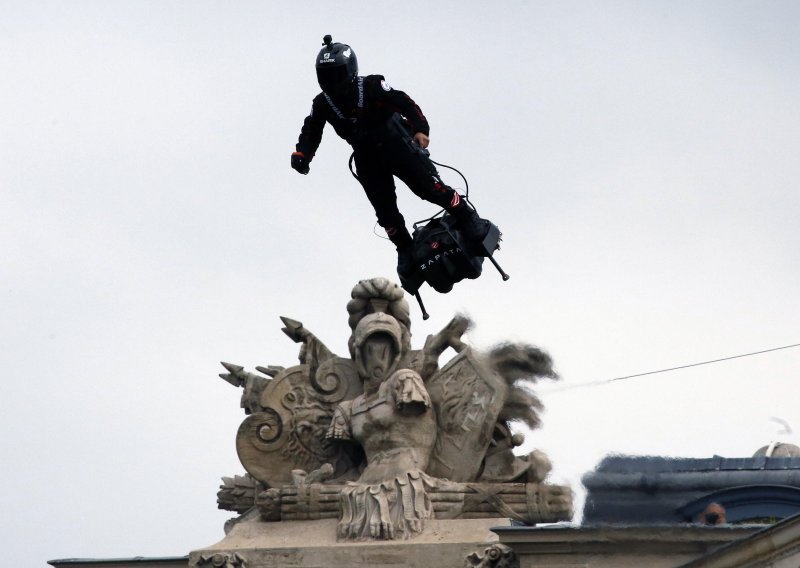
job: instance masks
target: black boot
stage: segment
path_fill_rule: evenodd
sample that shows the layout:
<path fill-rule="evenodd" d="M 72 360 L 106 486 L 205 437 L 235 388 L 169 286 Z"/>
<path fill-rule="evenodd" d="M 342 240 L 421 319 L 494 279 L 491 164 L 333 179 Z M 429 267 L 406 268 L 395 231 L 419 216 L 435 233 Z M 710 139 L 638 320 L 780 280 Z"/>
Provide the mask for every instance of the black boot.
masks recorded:
<path fill-rule="evenodd" d="M 414 255 L 413 246 L 409 244 L 408 246 L 397 249 L 398 255 L 398 261 L 397 270 L 398 274 L 403 281 L 411 278 L 417 269 L 417 263 Z"/>
<path fill-rule="evenodd" d="M 482 241 L 489 231 L 490 223 L 486 220 L 479 217 L 474 209 L 462 198 L 461 203 L 448 211 L 456 220 L 456 227 L 471 241 Z"/>
<path fill-rule="evenodd" d="M 387 234 L 392 242 L 396 246 L 398 257 L 397 271 L 401 280 L 408 279 L 416 272 L 416 262 L 413 249 L 413 239 L 404 225 L 400 227 L 394 227 L 386 228 Z"/>

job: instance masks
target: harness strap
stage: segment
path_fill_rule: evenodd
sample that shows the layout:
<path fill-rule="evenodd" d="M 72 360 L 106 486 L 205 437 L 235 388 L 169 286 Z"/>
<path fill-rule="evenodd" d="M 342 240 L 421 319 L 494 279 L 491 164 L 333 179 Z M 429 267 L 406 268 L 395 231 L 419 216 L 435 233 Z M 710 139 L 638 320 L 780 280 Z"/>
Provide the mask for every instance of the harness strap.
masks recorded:
<path fill-rule="evenodd" d="M 357 79 L 358 98 L 357 105 L 359 109 L 364 109 L 364 77 L 360 76 Z M 347 120 L 345 116 L 339 108 L 335 104 L 329 95 L 323 91 L 322 93 L 328 104 L 340 120 Z M 354 121 L 356 119 L 350 119 Z"/>

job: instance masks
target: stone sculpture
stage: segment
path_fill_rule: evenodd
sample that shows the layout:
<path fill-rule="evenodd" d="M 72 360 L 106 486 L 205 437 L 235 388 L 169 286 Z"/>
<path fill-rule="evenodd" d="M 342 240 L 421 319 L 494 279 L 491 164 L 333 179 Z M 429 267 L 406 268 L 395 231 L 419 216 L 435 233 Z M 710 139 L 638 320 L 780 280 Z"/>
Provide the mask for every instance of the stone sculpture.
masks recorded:
<path fill-rule="evenodd" d="M 506 545 L 500 544 L 492 544 L 484 549 L 483 553 L 474 553 L 468 556 L 465 563 L 465 568 L 519 568 L 520 564 L 517 556 L 511 548 Z"/>
<path fill-rule="evenodd" d="M 258 375 L 226 362 L 223 379 L 243 389 L 241 404 L 247 416 L 236 437 L 238 455 L 249 476 L 226 477 L 218 496 L 219 507 L 242 513 L 255 507 L 263 521 L 337 518 L 340 540 L 403 539 L 422 532 L 428 519 L 505 517 L 529 524 L 571 519 L 572 496 L 570 488 L 543 483 L 551 465 L 543 453 L 535 451 L 527 456 L 515 456 L 512 450 L 523 442 L 521 434 L 512 434 L 508 423 L 518 421 L 537 427 L 542 404 L 520 382 L 557 377 L 548 354 L 532 346 L 506 344 L 482 354 L 461 341 L 471 322 L 457 315 L 440 333 L 428 337 L 422 350 L 412 350 L 409 309 L 401 288 L 385 278 L 360 281 L 353 289 L 348 307 L 350 329 L 349 357 L 338 357 L 299 322 L 285 317 L 283 332 L 300 345 L 300 365 L 287 368 L 277 366 L 257 367 Z M 450 347 L 458 353 L 440 369 L 439 357 Z"/>
<path fill-rule="evenodd" d="M 199 558 L 196 564 L 197 567 L 221 568 L 247 568 L 247 564 L 244 558 L 239 553 L 234 553 L 232 554 L 224 554 L 202 555 Z"/>

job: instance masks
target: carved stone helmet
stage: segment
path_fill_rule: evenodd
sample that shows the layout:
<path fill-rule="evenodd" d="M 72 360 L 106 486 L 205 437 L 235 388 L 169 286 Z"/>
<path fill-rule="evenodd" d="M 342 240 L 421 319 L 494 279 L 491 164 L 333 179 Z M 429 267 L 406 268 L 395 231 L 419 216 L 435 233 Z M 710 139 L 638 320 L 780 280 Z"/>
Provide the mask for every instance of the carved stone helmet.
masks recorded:
<path fill-rule="evenodd" d="M 382 312 L 376 312 L 365 316 L 360 320 L 353 333 L 354 345 L 354 359 L 359 376 L 363 377 L 368 375 L 368 370 L 364 367 L 363 346 L 369 337 L 376 334 L 381 334 L 389 337 L 394 345 L 395 353 L 390 367 L 386 373 L 387 377 L 398 368 L 400 361 L 405 354 L 402 341 L 403 333 L 400 325 L 394 317 Z"/>
<path fill-rule="evenodd" d="M 359 281 L 351 291 L 351 300 L 346 304 L 349 317 L 348 322 L 352 332 L 348 342 L 348 346 L 351 357 L 355 358 L 354 337 L 355 329 L 362 318 L 371 313 L 382 312 L 389 314 L 397 320 L 403 333 L 402 341 L 403 349 L 407 351 L 411 349 L 410 342 L 411 332 L 410 309 L 405 297 L 405 292 L 399 285 L 385 278 L 379 277 Z"/>

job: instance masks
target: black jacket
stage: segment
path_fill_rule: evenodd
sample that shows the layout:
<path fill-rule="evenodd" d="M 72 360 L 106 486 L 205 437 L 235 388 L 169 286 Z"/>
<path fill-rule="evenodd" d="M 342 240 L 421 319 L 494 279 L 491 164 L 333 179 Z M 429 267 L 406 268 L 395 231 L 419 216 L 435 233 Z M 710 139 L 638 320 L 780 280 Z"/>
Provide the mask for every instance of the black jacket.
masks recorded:
<path fill-rule="evenodd" d="M 361 148 L 375 147 L 390 138 L 403 135 L 397 128 L 404 129 L 408 135 L 419 132 L 429 135 L 429 125 L 419 106 L 404 92 L 391 88 L 382 75 L 371 75 L 358 78 L 351 93 L 347 97 L 333 99 L 324 93 L 318 94 L 313 100 L 311 113 L 305 119 L 296 148 L 310 160 L 320 144 L 325 123 L 330 123 L 338 135 L 351 144 L 356 152 Z"/>

